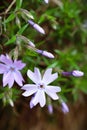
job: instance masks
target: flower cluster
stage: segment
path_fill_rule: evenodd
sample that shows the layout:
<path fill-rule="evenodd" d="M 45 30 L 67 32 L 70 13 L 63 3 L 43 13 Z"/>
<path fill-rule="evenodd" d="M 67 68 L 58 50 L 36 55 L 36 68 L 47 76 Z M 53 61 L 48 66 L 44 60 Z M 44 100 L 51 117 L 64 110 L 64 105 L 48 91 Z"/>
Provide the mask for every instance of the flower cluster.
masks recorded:
<path fill-rule="evenodd" d="M 60 92 L 61 90 L 62 89 L 58 86 L 50 85 L 48 85 L 56 79 L 58 78 L 58 73 L 56 73 L 52 74 L 52 68 L 49 68 L 44 72 L 43 77 L 41 74 L 39 69 L 38 68 L 34 68 L 34 72 L 33 72 L 30 70 L 27 71 L 27 76 L 35 83 L 33 84 L 27 84 L 23 85 L 24 80 L 22 75 L 20 71 L 21 70 L 25 67 L 26 64 L 24 62 L 23 64 L 21 60 L 13 60 L 8 56 L 10 55 L 6 55 L 6 56 L 2 54 L 0 57 L 0 74 L 3 74 L 3 87 L 7 85 L 8 85 L 9 89 L 10 88 L 13 86 L 14 82 L 14 81 L 20 86 L 22 86 L 21 90 L 25 90 L 22 95 L 26 97 L 33 95 L 30 102 L 30 108 L 32 108 L 38 104 L 39 103 L 41 107 L 44 107 L 46 103 L 46 98 L 45 93 L 51 98 L 54 100 L 58 100 L 59 99 L 59 95 L 58 97 L 57 92 Z M 84 73 L 80 71 L 76 70 L 71 71 L 73 72 L 62 72 L 62 75 L 67 76 L 72 75 L 76 77 L 84 76 L 83 75 Z M 61 102 L 62 107 L 62 111 L 65 113 L 67 113 L 69 111 L 68 107 L 65 102 Z M 49 104 L 48 106 L 48 110 L 50 114 L 53 113 L 53 109 L 52 104 Z"/>
<path fill-rule="evenodd" d="M 10 56 L 2 54 L 1 56 L 0 54 L 0 74 L 3 74 L 3 80 L 2 78 L 3 86 L 4 87 L 7 85 L 9 88 L 7 89 L 12 90 L 10 89 L 14 84 L 15 81 L 17 84 L 17 85 L 21 86 L 21 90 L 25 91 L 21 94 L 25 97 L 32 96 L 30 102 L 30 108 L 32 108 L 38 104 L 42 107 L 44 107 L 46 104 L 47 102 L 47 107 L 50 114 L 54 113 L 53 112 L 53 106 L 51 102 L 51 100 L 60 100 L 61 106 L 62 111 L 65 113 L 69 112 L 69 109 L 67 104 L 62 100 L 60 98 L 58 94 L 60 91 L 61 93 L 61 88 L 60 86 L 50 85 L 52 82 L 58 78 L 58 74 L 57 72 L 53 74 L 52 73 L 52 68 L 48 68 L 44 73 L 42 76 L 39 69 L 35 67 L 33 72 L 29 69 L 27 72 L 27 74 L 28 78 L 32 80 L 34 82 L 31 84 L 22 84 L 24 83 L 24 79 L 20 71 L 27 65 L 20 60 L 15 60 L 17 59 L 12 60 Z M 18 9 L 18 11 L 15 11 L 15 17 L 10 15 L 5 23 L 9 23 L 7 22 L 12 20 L 9 18 L 15 18 L 16 16 L 16 23 L 19 27 L 19 28 L 21 27 L 20 22 L 20 21 L 17 15 L 21 14 L 22 18 L 24 18 L 26 22 L 27 20 L 27 25 L 31 26 L 34 29 L 41 34 L 44 35 L 46 34 L 45 30 L 38 24 L 35 22 L 33 17 L 30 12 L 29 12 L 25 9 L 19 8 L 19 6 L 21 2 L 19 2 Z M 26 43 L 28 43 L 24 46 L 26 47 L 41 55 L 49 58 L 52 59 L 54 58 L 54 55 L 51 53 L 45 50 L 39 49 L 37 49 L 34 43 L 29 39 L 22 35 L 21 35 L 23 30 L 25 30 L 27 26 L 24 26 L 23 28 L 19 30 L 15 36 L 14 38 L 13 36 L 10 42 L 13 42 L 15 38 L 15 40 L 17 45 L 16 48 L 20 48 L 23 46 L 19 47 L 19 44 L 22 41 Z M 77 70 L 73 70 L 69 72 L 62 71 L 61 74 L 62 75 L 68 77 L 66 76 L 80 77 L 84 75 L 85 74 L 81 71 Z M 9 99 L 9 103 L 13 108 L 14 104 L 10 97 L 10 94 L 6 95 L 8 94 L 5 94 L 6 99 Z M 51 1 L 49 0 L 44 0 L 44 3 L 48 4 Z M 8 12 L 12 5 L 6 10 Z M 43 18 L 47 17 L 45 13 L 45 17 L 41 17 L 43 22 Z M 45 102 L 48 97 L 49 101 Z M 5 14 L 9 14 L 7 13 L 5 12 Z M 59 4 L 58 4 L 58 5 L 62 6 Z M 15 3 L 14 1 L 13 3 Z M 39 21 L 38 23 L 40 23 Z M 8 92 L 10 93 L 10 91 Z"/>

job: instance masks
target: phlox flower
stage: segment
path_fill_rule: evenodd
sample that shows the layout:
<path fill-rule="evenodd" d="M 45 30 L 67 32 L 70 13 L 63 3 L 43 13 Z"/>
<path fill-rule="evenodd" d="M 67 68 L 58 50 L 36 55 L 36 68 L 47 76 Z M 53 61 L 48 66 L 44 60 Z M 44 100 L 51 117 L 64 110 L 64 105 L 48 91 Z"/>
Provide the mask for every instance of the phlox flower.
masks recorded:
<path fill-rule="evenodd" d="M 0 63 L 1 61 L 0 66 L 0 74 L 3 74 L 3 87 L 7 85 L 7 83 L 10 89 L 13 85 L 15 80 L 16 82 L 19 86 L 22 86 L 24 84 L 22 83 L 24 80 L 20 72 L 20 70 L 21 70 L 25 67 L 25 63 L 22 63 L 21 60 L 17 60 L 19 61 L 15 60 L 13 61 L 7 54 L 6 56 L 2 54 L 0 57 Z"/>
<path fill-rule="evenodd" d="M 43 77 L 42 77 L 40 72 L 38 68 L 35 68 L 33 73 L 31 70 L 28 70 L 27 74 L 28 76 L 35 84 L 26 84 L 22 87 L 23 91 L 24 89 L 25 91 L 22 95 L 26 97 L 31 96 L 33 93 L 34 95 L 32 99 L 31 99 L 30 103 L 31 109 L 34 105 L 35 106 L 39 103 L 41 107 L 44 107 L 46 103 L 46 100 L 45 93 L 50 96 L 53 100 L 57 100 L 59 98 L 57 94 L 56 93 L 61 91 L 61 88 L 58 86 L 52 86 L 47 84 L 49 84 L 55 80 L 56 78 L 57 80 L 58 75 L 57 73 L 51 74 L 52 72 L 52 68 L 47 69 L 44 74 Z"/>

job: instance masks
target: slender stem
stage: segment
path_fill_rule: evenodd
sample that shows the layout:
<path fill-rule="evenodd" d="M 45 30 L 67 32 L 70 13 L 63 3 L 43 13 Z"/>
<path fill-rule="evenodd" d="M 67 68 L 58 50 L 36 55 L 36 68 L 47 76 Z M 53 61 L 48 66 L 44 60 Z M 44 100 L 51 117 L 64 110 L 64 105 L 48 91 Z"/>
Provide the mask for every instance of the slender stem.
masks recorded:
<path fill-rule="evenodd" d="M 9 14 L 8 13 L 9 11 L 15 3 L 16 1 L 17 0 L 13 0 L 11 4 L 9 6 L 5 11 L 6 12 L 2 12 L 1 11 L 0 16 L 3 15 Z"/>
<path fill-rule="evenodd" d="M 6 10 L 5 13 L 6 15 L 12 7 L 16 1 L 17 0 L 13 0 L 12 2 Z"/>

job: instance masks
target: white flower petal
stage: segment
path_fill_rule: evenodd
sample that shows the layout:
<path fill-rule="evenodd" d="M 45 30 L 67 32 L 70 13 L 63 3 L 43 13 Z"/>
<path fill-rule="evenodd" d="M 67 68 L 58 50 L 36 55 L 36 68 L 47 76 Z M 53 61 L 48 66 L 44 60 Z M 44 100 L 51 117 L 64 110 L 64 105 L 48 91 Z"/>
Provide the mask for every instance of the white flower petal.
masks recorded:
<path fill-rule="evenodd" d="M 61 90 L 62 89 L 58 86 L 46 86 L 46 88 L 45 89 L 52 92 L 60 92 Z"/>
<path fill-rule="evenodd" d="M 13 84 L 13 76 L 10 70 L 8 73 L 4 73 L 3 78 L 3 86 L 6 86 L 8 83 L 10 88 Z"/>
<path fill-rule="evenodd" d="M 30 96 L 35 93 L 36 93 L 37 89 L 35 88 L 33 88 L 30 90 L 25 91 L 22 95 L 26 97 L 29 96 Z"/>
<path fill-rule="evenodd" d="M 39 100 L 37 100 L 41 97 L 39 97 L 39 93 L 38 92 L 36 93 L 35 94 L 31 102 L 32 102 L 32 103 L 35 107 L 39 102 Z"/>
<path fill-rule="evenodd" d="M 45 90 L 46 94 L 47 94 L 54 100 L 60 99 L 59 98 L 56 93 L 52 92 L 48 90 Z"/>
<path fill-rule="evenodd" d="M 32 90 L 33 88 L 38 89 L 36 85 L 34 84 L 28 84 L 24 85 L 21 89 L 28 90 Z"/>
<path fill-rule="evenodd" d="M 38 89 L 36 85 L 30 84 L 32 85 L 29 84 L 27 84 L 23 86 L 22 89 L 27 90 L 21 95 L 25 96 L 29 96 L 37 92 Z"/>
<path fill-rule="evenodd" d="M 37 91 L 33 99 L 32 98 L 32 103 L 35 107 L 36 106 L 38 102 L 42 108 L 46 103 L 45 94 L 43 90 L 38 90 L 38 93 Z"/>
<path fill-rule="evenodd" d="M 41 107 L 44 107 L 46 103 L 46 101 L 45 94 L 43 90 L 40 90 L 39 93 L 39 102 Z"/>
<path fill-rule="evenodd" d="M 57 73 L 51 74 L 52 70 L 53 69 L 47 69 L 44 74 L 43 77 L 43 82 L 46 84 L 48 84 L 54 81 L 58 76 L 58 74 Z"/>
<path fill-rule="evenodd" d="M 41 79 L 41 75 L 39 69 L 35 67 L 34 72 L 37 79 L 37 81 L 38 79 L 40 83 Z"/>
<path fill-rule="evenodd" d="M 16 82 L 19 86 L 22 86 L 23 85 L 22 81 L 24 81 L 24 80 L 20 72 L 16 70 L 16 71 L 13 72 L 14 78 Z"/>
<path fill-rule="evenodd" d="M 28 70 L 27 73 L 28 77 L 35 83 L 37 83 L 37 80 L 34 73 L 30 70 Z"/>
<path fill-rule="evenodd" d="M 38 68 L 35 68 L 34 73 L 30 70 L 28 70 L 27 74 L 30 79 L 35 83 L 37 84 L 37 83 L 41 82 L 41 76 L 40 72 Z"/>

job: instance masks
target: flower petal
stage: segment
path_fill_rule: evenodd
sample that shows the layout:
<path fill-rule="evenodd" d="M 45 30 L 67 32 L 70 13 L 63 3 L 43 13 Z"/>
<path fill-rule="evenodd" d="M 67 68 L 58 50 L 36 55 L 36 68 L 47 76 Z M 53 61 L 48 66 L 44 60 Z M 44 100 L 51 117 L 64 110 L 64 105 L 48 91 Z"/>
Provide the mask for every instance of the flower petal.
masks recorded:
<path fill-rule="evenodd" d="M 16 59 L 14 62 L 14 66 L 19 70 L 23 69 L 24 68 L 26 64 L 21 62 L 21 60 L 17 61 Z"/>
<path fill-rule="evenodd" d="M 0 64 L 0 74 L 4 73 L 8 70 L 7 69 L 6 65 L 2 64 Z"/>
<path fill-rule="evenodd" d="M 39 99 L 38 101 L 39 97 L 39 93 L 38 92 L 36 93 L 35 94 L 32 100 L 31 99 L 31 103 L 35 106 L 39 103 Z"/>
<path fill-rule="evenodd" d="M 16 70 L 14 72 L 13 70 L 14 79 L 19 86 L 22 86 L 23 85 L 22 81 L 24 81 L 24 80 L 20 72 Z"/>
<path fill-rule="evenodd" d="M 52 70 L 51 68 L 49 69 L 47 69 L 44 74 L 43 77 L 43 82 L 46 84 L 48 84 L 54 81 L 58 76 L 58 74 L 57 73 L 51 74 Z"/>
<path fill-rule="evenodd" d="M 45 91 L 47 95 L 48 94 L 53 100 L 55 100 L 59 99 L 59 98 L 56 93 L 50 91 L 46 89 Z"/>
<path fill-rule="evenodd" d="M 36 93 L 37 89 L 38 88 L 33 87 L 31 88 L 30 89 L 30 90 L 25 91 L 22 95 L 26 97 L 29 96 L 30 96 L 35 93 Z"/>
<path fill-rule="evenodd" d="M 33 89 L 33 88 L 38 89 L 36 85 L 34 84 L 28 84 L 24 85 L 21 89 L 25 90 L 29 90 L 29 91 Z"/>
<path fill-rule="evenodd" d="M 43 107 L 46 103 L 45 94 L 43 90 L 38 90 L 38 92 L 37 92 L 32 100 L 32 105 L 33 103 L 35 107 L 37 104 L 38 103 L 40 103 L 40 106 Z"/>
<path fill-rule="evenodd" d="M 27 74 L 30 79 L 35 83 L 37 84 L 37 83 L 41 82 L 41 76 L 40 72 L 38 68 L 35 68 L 34 70 L 34 74 L 31 70 L 28 70 Z"/>
<path fill-rule="evenodd" d="M 45 89 L 51 92 L 60 92 L 61 90 L 62 89 L 58 86 L 46 86 L 46 88 Z"/>
<path fill-rule="evenodd" d="M 13 64 L 13 62 L 8 55 L 4 56 L 3 53 L 0 57 L 0 60 L 1 62 L 6 64 L 9 65 Z"/>
<path fill-rule="evenodd" d="M 44 107 L 46 103 L 46 101 L 45 94 L 43 90 L 39 90 L 39 102 L 41 107 Z"/>
<path fill-rule="evenodd" d="M 6 86 L 8 84 L 10 88 L 11 88 L 14 82 L 14 79 L 11 71 L 9 71 L 9 72 L 4 74 L 3 77 L 3 86 Z"/>

